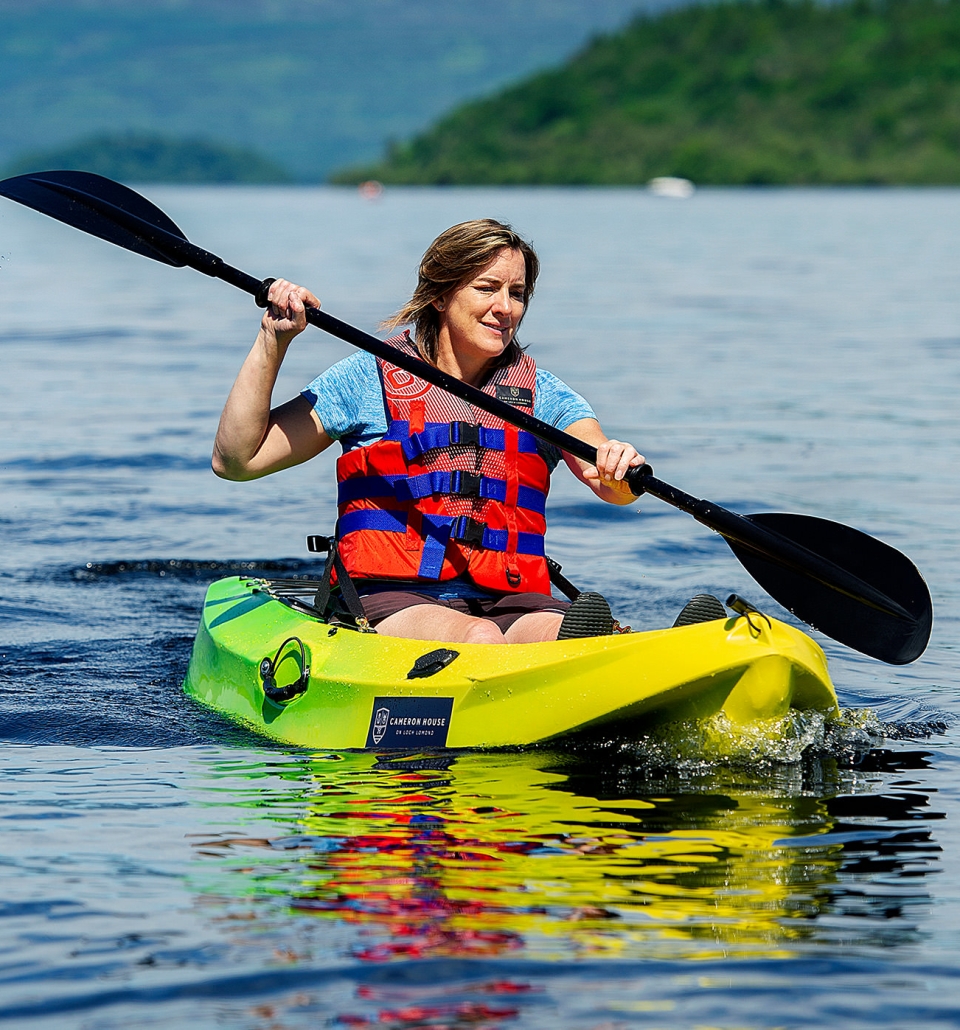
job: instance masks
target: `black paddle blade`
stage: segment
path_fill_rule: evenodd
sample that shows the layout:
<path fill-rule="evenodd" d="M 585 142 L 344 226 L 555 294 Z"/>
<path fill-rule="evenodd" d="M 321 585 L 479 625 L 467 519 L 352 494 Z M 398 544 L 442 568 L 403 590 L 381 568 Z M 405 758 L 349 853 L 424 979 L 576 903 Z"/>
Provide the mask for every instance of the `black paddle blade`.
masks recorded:
<path fill-rule="evenodd" d="M 933 612 L 929 591 L 917 568 L 902 553 L 864 533 L 838 523 L 809 516 L 783 513 L 765 513 L 746 516 L 750 520 L 828 559 L 876 589 L 905 610 L 907 616 L 897 616 L 831 586 L 773 563 L 747 547 L 727 539 L 734 553 L 747 570 L 768 593 L 800 619 L 834 639 L 879 660 L 894 664 L 907 664 L 922 655 L 931 634 Z"/>
<path fill-rule="evenodd" d="M 121 226 L 92 206 L 98 200 L 105 202 L 183 240 L 187 237 L 167 215 L 141 195 L 110 179 L 88 172 L 65 170 L 56 170 L 26 174 L 0 181 L 0 194 L 69 225 L 131 251 L 176 267 L 184 267 L 185 261 L 153 246 L 146 240 Z M 85 203 L 85 198 L 90 198 L 91 203 Z"/>

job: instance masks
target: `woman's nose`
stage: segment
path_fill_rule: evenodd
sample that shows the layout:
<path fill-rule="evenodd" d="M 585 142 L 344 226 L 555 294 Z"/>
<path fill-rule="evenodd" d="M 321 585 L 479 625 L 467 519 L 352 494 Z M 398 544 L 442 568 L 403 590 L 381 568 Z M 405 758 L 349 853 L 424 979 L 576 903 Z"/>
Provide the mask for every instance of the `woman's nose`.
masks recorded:
<path fill-rule="evenodd" d="M 509 288 L 505 285 L 501 290 L 497 292 L 494 298 L 494 310 L 506 314 L 512 313 L 512 300 Z"/>

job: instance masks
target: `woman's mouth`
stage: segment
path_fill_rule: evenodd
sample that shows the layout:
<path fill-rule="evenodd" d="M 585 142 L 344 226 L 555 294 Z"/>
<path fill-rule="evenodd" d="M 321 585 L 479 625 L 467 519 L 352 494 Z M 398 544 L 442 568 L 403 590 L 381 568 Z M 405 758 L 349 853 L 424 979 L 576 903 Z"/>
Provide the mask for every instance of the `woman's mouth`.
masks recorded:
<path fill-rule="evenodd" d="M 486 328 L 501 335 L 504 333 L 509 331 L 510 327 L 509 325 L 504 325 L 485 323 L 480 323 Z"/>

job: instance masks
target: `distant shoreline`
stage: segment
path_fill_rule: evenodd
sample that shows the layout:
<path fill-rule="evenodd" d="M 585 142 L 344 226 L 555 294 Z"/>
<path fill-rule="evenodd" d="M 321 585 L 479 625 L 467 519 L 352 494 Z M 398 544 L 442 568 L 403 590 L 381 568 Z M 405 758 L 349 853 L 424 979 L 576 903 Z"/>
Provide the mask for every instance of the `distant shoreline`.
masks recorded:
<path fill-rule="evenodd" d="M 833 5 L 791 0 L 774 3 L 731 0 L 640 16 L 621 32 L 598 38 L 559 68 L 535 75 L 488 98 L 463 104 L 413 139 L 391 145 L 382 161 L 340 171 L 331 180 L 348 184 L 372 177 L 386 184 L 478 185 L 641 185 L 658 176 L 680 176 L 698 185 L 811 186 L 952 185 L 960 182 L 960 133 L 955 114 L 960 107 L 957 49 L 960 38 L 960 0 L 844 0 Z"/>

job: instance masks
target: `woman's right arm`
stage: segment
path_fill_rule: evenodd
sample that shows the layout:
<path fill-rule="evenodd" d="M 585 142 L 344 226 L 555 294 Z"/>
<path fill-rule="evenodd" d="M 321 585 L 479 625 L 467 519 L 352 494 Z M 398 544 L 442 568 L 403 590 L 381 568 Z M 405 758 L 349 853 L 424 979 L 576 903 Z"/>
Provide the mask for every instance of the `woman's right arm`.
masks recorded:
<path fill-rule="evenodd" d="M 264 313 L 259 334 L 239 373 L 223 409 L 214 445 L 212 468 L 217 475 L 228 480 L 251 480 L 303 462 L 321 452 L 333 442 L 308 401 L 301 396 L 271 410 L 272 393 L 281 364 L 291 341 L 306 327 L 304 305 L 319 307 L 321 302 L 309 291 L 283 279 L 272 283 L 268 296 L 271 304 Z"/>

